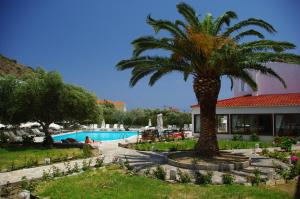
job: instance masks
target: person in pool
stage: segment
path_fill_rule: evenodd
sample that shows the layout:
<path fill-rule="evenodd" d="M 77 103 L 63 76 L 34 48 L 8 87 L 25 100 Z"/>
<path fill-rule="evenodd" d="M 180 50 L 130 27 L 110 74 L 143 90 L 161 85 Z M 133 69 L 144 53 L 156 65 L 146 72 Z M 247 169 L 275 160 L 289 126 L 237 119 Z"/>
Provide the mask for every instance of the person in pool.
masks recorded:
<path fill-rule="evenodd" d="M 101 144 L 101 142 L 99 141 L 92 140 L 88 137 L 90 136 L 86 136 L 85 140 L 85 144 L 88 144 L 97 143 Z"/>
<path fill-rule="evenodd" d="M 94 142 L 88 137 L 90 136 L 86 136 L 85 140 L 85 144 L 90 144 Z"/>

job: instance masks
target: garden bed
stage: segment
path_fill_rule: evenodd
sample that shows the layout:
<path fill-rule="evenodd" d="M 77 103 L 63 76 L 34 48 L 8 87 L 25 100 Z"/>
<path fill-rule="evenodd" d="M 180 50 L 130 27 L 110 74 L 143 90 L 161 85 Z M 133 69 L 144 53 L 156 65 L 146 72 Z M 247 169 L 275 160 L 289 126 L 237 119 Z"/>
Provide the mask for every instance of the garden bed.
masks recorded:
<path fill-rule="evenodd" d="M 249 158 L 241 154 L 234 154 L 227 152 L 220 152 L 220 155 L 209 159 L 208 158 L 204 158 L 197 156 L 195 152 L 191 151 L 189 152 L 185 151 L 183 152 L 174 152 L 167 155 L 168 159 L 168 164 L 172 165 L 173 166 L 185 169 L 197 169 L 202 170 L 221 171 L 225 171 L 240 170 L 245 168 L 249 166 L 250 162 Z"/>
<path fill-rule="evenodd" d="M 26 168 L 34 167 L 46 164 L 44 159 L 50 159 L 50 163 L 62 162 L 63 161 L 78 159 L 86 157 L 93 156 L 97 151 L 91 149 L 85 148 L 81 149 L 81 148 L 67 146 L 59 146 L 50 148 L 46 148 L 40 145 L 28 146 L 16 145 L 12 146 L 13 145 L 5 146 L 0 146 L 0 172 L 4 172 Z"/>

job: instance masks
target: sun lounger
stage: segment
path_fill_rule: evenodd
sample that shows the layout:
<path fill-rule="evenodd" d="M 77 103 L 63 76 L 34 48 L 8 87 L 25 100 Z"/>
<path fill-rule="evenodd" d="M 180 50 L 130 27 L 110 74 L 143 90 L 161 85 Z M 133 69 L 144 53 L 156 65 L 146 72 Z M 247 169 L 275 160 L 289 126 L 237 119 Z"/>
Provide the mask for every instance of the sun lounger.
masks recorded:
<path fill-rule="evenodd" d="M 114 124 L 113 127 L 114 128 L 111 130 L 116 131 L 118 130 L 118 124 Z"/>
<path fill-rule="evenodd" d="M 123 124 L 120 124 L 120 128 L 118 128 L 122 131 L 126 130 L 125 129 Z"/>
<path fill-rule="evenodd" d="M 105 128 L 107 131 L 112 130 L 110 128 L 110 124 L 107 124 L 106 123 Z"/>

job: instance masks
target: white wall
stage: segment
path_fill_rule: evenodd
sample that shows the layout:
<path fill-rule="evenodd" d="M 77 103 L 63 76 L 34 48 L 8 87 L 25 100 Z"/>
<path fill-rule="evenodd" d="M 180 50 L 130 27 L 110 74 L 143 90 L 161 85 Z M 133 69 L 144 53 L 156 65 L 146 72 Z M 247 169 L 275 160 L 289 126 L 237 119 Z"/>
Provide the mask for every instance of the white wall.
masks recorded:
<path fill-rule="evenodd" d="M 245 90 L 241 92 L 241 80 L 237 79 L 234 80 L 233 90 L 234 96 L 235 97 L 247 95 L 262 95 L 269 94 L 292 93 L 300 93 L 300 65 L 291 64 L 277 63 L 267 63 L 266 66 L 271 68 L 280 76 L 284 79 L 287 85 L 287 88 L 284 88 L 282 84 L 276 79 L 272 77 L 264 75 L 259 72 L 250 72 L 250 73 L 252 77 L 256 82 L 258 86 L 258 88 L 257 92 L 253 92 L 251 88 L 247 85 L 245 85 Z"/>

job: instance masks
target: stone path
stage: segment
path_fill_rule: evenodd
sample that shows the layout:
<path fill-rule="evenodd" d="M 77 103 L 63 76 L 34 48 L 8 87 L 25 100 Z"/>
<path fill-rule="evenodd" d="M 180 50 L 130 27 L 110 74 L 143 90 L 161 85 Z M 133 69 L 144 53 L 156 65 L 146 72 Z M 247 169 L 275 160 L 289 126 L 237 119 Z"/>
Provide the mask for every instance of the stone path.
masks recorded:
<path fill-rule="evenodd" d="M 166 158 L 162 153 L 158 153 L 149 151 L 137 151 L 129 149 L 118 147 L 118 144 L 120 141 L 111 141 L 109 142 L 104 142 L 100 145 L 100 149 L 104 158 L 104 163 L 109 163 L 113 161 L 117 157 L 118 157 L 124 160 L 127 159 L 132 166 L 139 172 L 143 172 L 147 169 L 151 169 L 155 168 L 158 164 L 162 165 L 165 169 L 167 173 L 167 178 L 169 178 L 170 170 L 177 170 L 177 168 L 166 164 Z M 57 167 L 63 171 L 67 170 L 64 163 L 56 163 L 56 164 L 24 169 L 8 172 L 0 173 L 0 186 L 5 184 L 8 182 L 13 183 L 21 181 L 22 177 L 25 175 L 27 179 L 34 179 L 41 178 L 43 174 L 43 171 L 49 171 L 53 166 Z M 263 176 L 267 177 L 268 173 L 274 172 L 274 168 L 269 166 L 272 165 L 272 161 L 276 161 L 281 164 L 279 161 L 268 158 L 263 158 L 252 154 L 252 149 L 243 149 L 241 150 L 233 150 L 233 152 L 239 153 L 243 153 L 253 158 L 252 159 L 253 166 L 249 167 L 245 170 L 233 173 L 236 177 L 236 182 L 241 183 L 246 183 L 246 176 L 252 175 L 253 168 L 259 168 L 263 172 Z M 214 172 L 213 182 L 217 184 L 221 183 L 222 172 Z M 76 162 L 81 168 L 83 159 L 79 160 L 69 161 L 72 168 Z M 122 143 L 131 142 L 135 142 L 137 138 L 133 138 L 121 141 Z M 96 157 L 85 159 L 87 161 L 92 160 L 92 164 L 94 166 Z M 194 171 L 184 170 L 192 175 Z"/>

